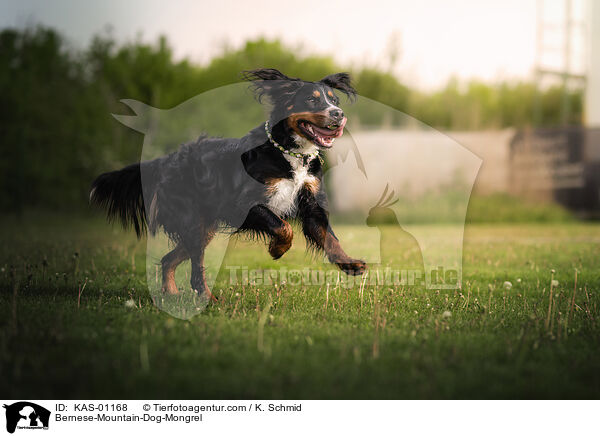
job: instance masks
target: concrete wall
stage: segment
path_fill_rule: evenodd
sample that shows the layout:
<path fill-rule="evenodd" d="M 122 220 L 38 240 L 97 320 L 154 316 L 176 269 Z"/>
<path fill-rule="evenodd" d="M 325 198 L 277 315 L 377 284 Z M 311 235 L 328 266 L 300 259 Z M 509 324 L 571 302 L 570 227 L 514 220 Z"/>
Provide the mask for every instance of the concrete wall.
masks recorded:
<path fill-rule="evenodd" d="M 509 148 L 510 142 L 515 134 L 515 129 L 505 129 L 496 131 L 456 132 L 448 132 L 447 134 L 459 143 L 477 155 L 482 159 L 482 165 L 475 183 L 474 190 L 479 193 L 507 192 L 509 188 Z"/>
<path fill-rule="evenodd" d="M 588 0 L 588 7 L 587 21 L 588 31 L 588 36 L 587 40 L 589 45 L 588 55 L 587 76 L 585 107 L 585 121 L 587 127 L 600 127 L 600 3 L 596 0 Z"/>
<path fill-rule="evenodd" d="M 493 131 L 461 132 L 448 132 L 444 134 L 429 128 L 429 130 L 384 130 L 351 132 L 338 140 L 329 156 L 330 160 L 342 162 L 354 144 L 366 167 L 368 182 L 357 170 L 353 171 L 333 169 L 326 180 L 333 192 L 343 199 L 343 203 L 366 204 L 372 201 L 386 184 L 404 196 L 417 195 L 455 182 L 457 177 L 465 179 L 469 183 L 474 179 L 474 192 L 485 194 L 508 191 L 508 166 L 509 144 L 515 133 L 513 129 Z M 342 166 L 355 166 L 354 160 L 350 157 Z"/>

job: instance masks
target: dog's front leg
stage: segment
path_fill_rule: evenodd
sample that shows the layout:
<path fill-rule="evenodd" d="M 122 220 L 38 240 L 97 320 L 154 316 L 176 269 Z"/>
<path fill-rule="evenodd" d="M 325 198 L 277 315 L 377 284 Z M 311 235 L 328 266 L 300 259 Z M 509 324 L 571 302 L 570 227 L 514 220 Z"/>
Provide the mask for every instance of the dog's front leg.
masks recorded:
<path fill-rule="evenodd" d="M 313 196 L 305 191 L 299 206 L 299 215 L 302 221 L 302 225 L 303 231 L 309 243 L 313 245 L 318 249 L 323 250 L 327 256 L 330 262 L 336 264 L 341 270 L 350 275 L 359 275 L 364 273 L 366 269 L 366 263 L 362 260 L 350 258 L 344 251 L 329 224 L 328 215 L 326 211 L 321 207 Z"/>
<path fill-rule="evenodd" d="M 293 238 L 293 233 L 291 225 L 279 217 L 264 205 L 258 205 L 251 208 L 244 222 L 238 231 L 248 231 L 263 235 L 270 237 L 269 252 L 274 259 L 278 259 L 291 247 Z"/>

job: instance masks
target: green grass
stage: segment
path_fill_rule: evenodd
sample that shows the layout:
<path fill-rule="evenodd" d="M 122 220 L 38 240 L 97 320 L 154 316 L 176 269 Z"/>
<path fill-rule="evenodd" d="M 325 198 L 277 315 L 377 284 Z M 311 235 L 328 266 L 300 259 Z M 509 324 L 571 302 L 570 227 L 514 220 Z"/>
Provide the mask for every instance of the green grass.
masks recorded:
<path fill-rule="evenodd" d="M 574 217 L 568 210 L 557 204 L 549 201 L 532 200 L 521 198 L 505 193 L 494 193 L 487 195 L 472 195 L 470 199 L 467 216 L 467 223 L 507 223 L 526 222 L 553 223 L 573 221 Z"/>
<path fill-rule="evenodd" d="M 49 219 L 3 220 L 0 265 L 0 390 L 8 398 L 477 398 L 600 398 L 600 294 L 600 224 L 470 225 L 465 232 L 463 289 L 447 291 L 426 290 L 421 287 L 365 287 L 363 291 L 332 286 L 329 291 L 313 287 L 254 285 L 231 287 L 221 279 L 216 284 L 220 303 L 187 321 L 174 318 L 154 307 L 146 283 L 145 242 L 96 220 Z M 278 262 L 270 261 L 263 245 L 240 241 L 229 249 L 230 262 L 269 267 L 324 268 L 323 264 L 306 255 L 299 238 L 290 252 Z M 339 233 L 361 235 L 361 228 L 340 228 Z M 552 289 L 552 304 L 549 310 L 552 269 L 559 286 Z M 573 307 L 575 268 L 579 273 Z M 502 287 L 505 280 L 513 283 L 510 291 Z"/>

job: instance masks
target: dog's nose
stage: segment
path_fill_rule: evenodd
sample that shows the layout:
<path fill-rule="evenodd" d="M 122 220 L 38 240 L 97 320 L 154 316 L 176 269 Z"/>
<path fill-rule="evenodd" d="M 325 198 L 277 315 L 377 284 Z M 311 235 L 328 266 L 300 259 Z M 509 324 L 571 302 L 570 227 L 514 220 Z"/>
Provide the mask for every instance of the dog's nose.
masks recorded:
<path fill-rule="evenodd" d="M 339 121 L 343 119 L 344 118 L 344 114 L 342 110 L 338 109 L 332 109 L 331 111 L 330 109 L 329 115 L 331 118 L 337 121 Z"/>

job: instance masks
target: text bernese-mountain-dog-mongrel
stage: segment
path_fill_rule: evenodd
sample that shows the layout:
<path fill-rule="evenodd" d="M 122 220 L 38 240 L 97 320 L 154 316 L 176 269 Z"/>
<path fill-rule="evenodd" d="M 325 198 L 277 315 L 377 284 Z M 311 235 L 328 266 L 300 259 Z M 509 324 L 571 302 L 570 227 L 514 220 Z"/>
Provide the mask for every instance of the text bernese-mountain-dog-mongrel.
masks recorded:
<path fill-rule="evenodd" d="M 325 252 L 329 260 L 348 274 L 357 275 L 365 272 L 366 262 L 348 257 L 329 225 L 326 194 L 322 184 L 322 164 L 319 152 L 332 147 L 334 140 L 342 135 L 346 120 L 334 88 L 352 98 L 356 95 L 347 73 L 332 74 L 315 83 L 289 77 L 274 69 L 260 69 L 244 72 L 245 79 L 250 80 L 259 101 L 266 97 L 273 106 L 268 120 L 239 139 L 201 137 L 194 142 L 182 145 L 178 151 L 160 158 L 131 165 L 119 170 L 102 174 L 93 182 L 90 197 L 91 201 L 107 209 L 108 218 L 120 220 L 124 226 L 132 225 L 139 237 L 147 228 L 153 235 L 162 228 L 176 246 L 162 258 L 162 288 L 165 293 L 174 294 L 178 292 L 174 279 L 176 267 L 185 260 L 191 259 L 191 287 L 199 293 L 214 299 L 206 284 L 203 265 L 205 249 L 216 231 L 228 229 L 238 232 L 248 232 L 265 238 L 268 242 L 268 251 L 274 259 L 280 258 L 291 246 L 293 235 L 288 219 L 298 219 L 310 247 Z"/>

